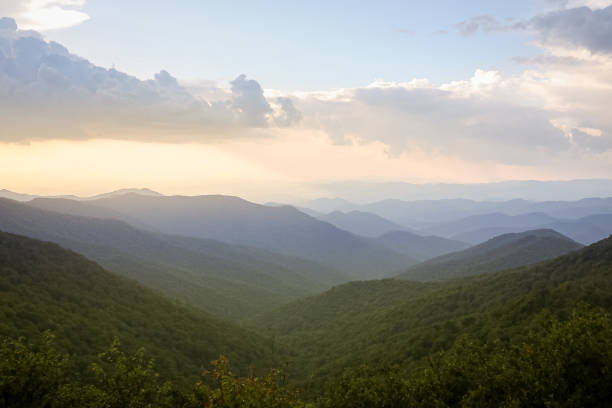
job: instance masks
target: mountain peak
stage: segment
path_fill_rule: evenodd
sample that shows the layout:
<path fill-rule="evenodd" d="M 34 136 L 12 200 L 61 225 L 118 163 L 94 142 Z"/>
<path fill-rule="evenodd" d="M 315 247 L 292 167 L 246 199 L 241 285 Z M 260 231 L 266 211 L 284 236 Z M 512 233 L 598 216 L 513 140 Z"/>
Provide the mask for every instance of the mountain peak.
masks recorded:
<path fill-rule="evenodd" d="M 109 192 L 100 194 L 86 198 L 88 200 L 94 200 L 103 198 L 123 195 L 130 194 L 134 194 L 148 196 L 162 196 L 164 195 L 148 188 L 124 188 Z"/>
<path fill-rule="evenodd" d="M 462 251 L 452 253 L 435 258 L 414 266 L 398 276 L 403 279 L 420 280 L 440 280 L 499 271 L 529 265 L 559 256 L 578 249 L 583 246 L 553 229 L 537 229 L 518 233 L 507 233 L 492 238 L 485 242 Z"/>

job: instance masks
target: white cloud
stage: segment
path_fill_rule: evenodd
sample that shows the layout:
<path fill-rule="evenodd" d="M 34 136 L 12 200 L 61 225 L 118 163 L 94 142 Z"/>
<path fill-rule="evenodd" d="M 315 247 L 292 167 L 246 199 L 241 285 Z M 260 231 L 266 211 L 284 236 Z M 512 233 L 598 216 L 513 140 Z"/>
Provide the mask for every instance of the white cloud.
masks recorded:
<path fill-rule="evenodd" d="M 588 7 L 592 9 L 599 9 L 607 7 L 612 5 L 612 0 L 548 0 L 552 3 L 563 8 L 569 8 L 567 9 L 582 7 Z"/>
<path fill-rule="evenodd" d="M 612 116 L 608 112 L 612 94 L 612 54 L 593 50 L 607 50 L 607 25 L 612 7 L 595 10 L 578 9 L 590 24 L 582 24 L 574 9 L 563 9 L 530 20 L 530 27 L 542 48 L 542 55 L 523 60 L 538 67 L 514 76 L 506 76 L 497 71 L 477 69 L 471 77 L 437 85 L 423 78 L 402 82 L 377 81 L 361 87 L 282 95 L 279 91 L 266 90 L 256 81 L 240 74 L 226 89 L 205 81 L 184 85 L 164 70 L 147 82 L 116 71 L 98 67 L 70 53 L 58 44 L 44 42 L 36 33 L 16 31 L 10 20 L 0 21 L 0 102 L 0 121 L 18 124 L 0 130 L 0 141 L 59 138 L 127 138 L 174 142 L 212 142 L 220 140 L 253 137 L 254 129 L 265 129 L 268 134 L 273 127 L 286 128 L 280 132 L 326 133 L 332 145 L 383 146 L 395 157 L 417 152 L 434 157 L 454 157 L 466 161 L 492 161 L 504 165 L 537 166 L 552 159 L 593 166 L 609 159 L 612 152 Z M 506 29 L 494 25 L 496 19 L 479 19 L 479 30 Z"/>
<path fill-rule="evenodd" d="M 207 100 L 192 93 L 167 72 L 162 70 L 151 80 L 143 81 L 114 69 L 106 70 L 74 55 L 57 43 L 44 41 L 38 33 L 31 31 L 19 31 L 11 18 L 0 19 L 0 120 L 3 124 L 0 134 L 0 141 L 15 141 L 57 138 L 82 138 L 101 137 L 142 138 L 167 141 L 207 141 L 248 135 L 245 128 L 264 128 L 270 126 L 289 126 L 300 118 L 289 99 L 274 98 L 272 107 L 258 82 L 241 75 L 231 82 L 230 91 L 216 89 L 217 99 Z"/>
<path fill-rule="evenodd" d="M 6 16 L 14 18 L 22 29 L 29 30 L 46 31 L 70 27 L 81 24 L 91 17 L 81 10 L 87 0 L 3 0 L 0 4 L 0 16 Z"/>
<path fill-rule="evenodd" d="M 520 75 L 507 77 L 496 71 L 476 70 L 472 78 L 436 85 L 421 79 L 400 83 L 377 81 L 367 86 L 328 93 L 301 94 L 295 103 L 303 116 L 302 126 L 325 130 L 334 144 L 383 142 L 393 155 L 417 150 L 435 154 L 461 157 L 468 160 L 493 160 L 500 163 L 530 165 L 549 161 L 551 157 L 572 157 L 612 151 L 612 117 L 608 114 L 609 102 L 612 98 L 612 57 L 579 52 L 558 47 L 544 50 L 548 56 L 556 60 L 555 65 L 542 64 L 541 70 L 529 70 Z M 563 64 L 564 58 L 570 58 L 578 63 Z"/>
<path fill-rule="evenodd" d="M 353 100 L 334 113 L 335 119 L 344 125 L 344 131 L 351 139 L 366 143 L 380 140 L 388 146 L 392 154 L 418 149 L 434 154 L 458 155 L 469 160 L 493 160 L 509 163 L 532 161 L 542 154 L 550 154 L 566 147 L 564 138 L 549 122 L 544 112 L 534 106 L 514 103 L 516 96 L 507 99 L 506 95 L 511 93 L 511 85 L 506 82 L 500 83 L 496 88 L 484 90 L 478 82 L 479 72 L 472 79 L 462 83 L 429 88 L 407 88 L 403 87 L 363 88 L 352 90 Z M 299 103 L 298 109 L 305 110 Z M 525 155 L 527 149 L 531 154 Z"/>

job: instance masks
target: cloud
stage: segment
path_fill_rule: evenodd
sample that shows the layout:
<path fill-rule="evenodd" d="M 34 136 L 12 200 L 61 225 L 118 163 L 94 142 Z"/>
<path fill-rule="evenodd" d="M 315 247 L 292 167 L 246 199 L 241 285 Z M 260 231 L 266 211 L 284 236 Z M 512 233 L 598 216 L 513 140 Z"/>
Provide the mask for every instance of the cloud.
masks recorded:
<path fill-rule="evenodd" d="M 601 131 L 593 133 L 590 128 L 580 128 L 578 129 L 572 129 L 572 138 L 574 143 L 588 150 L 596 152 L 604 152 L 610 149 L 610 146 L 612 146 L 612 139 L 610 135 L 604 136 L 601 133 Z"/>
<path fill-rule="evenodd" d="M 579 58 L 568 56 L 544 55 L 537 55 L 535 56 L 519 56 L 513 57 L 513 61 L 514 61 L 520 64 L 528 64 L 544 66 L 549 66 L 547 67 L 555 66 L 564 67 L 582 65 L 586 63 Z"/>
<path fill-rule="evenodd" d="M 612 96 L 612 0 L 554 0 L 549 2 L 556 8 L 526 20 L 503 24 L 492 16 L 478 16 L 458 24 L 457 28 L 464 35 L 470 35 L 478 31 L 524 31 L 531 34 L 543 52 L 539 55 L 513 58 L 515 62 L 534 66 L 538 69 L 525 71 L 520 77 L 510 78 L 505 82 L 512 83 L 517 92 L 505 96 L 511 105 L 507 115 L 516 114 L 515 120 L 530 123 L 537 120 L 533 110 L 531 116 L 520 114 L 520 106 L 529 101 L 539 111 L 538 115 L 565 137 L 550 144 L 549 148 L 555 146 L 562 151 L 595 155 L 612 151 L 612 119 L 606 111 Z M 530 138 L 531 142 L 552 131 L 542 126 L 543 122 L 539 119 L 540 126 L 533 127 L 540 132 Z M 497 99 L 504 98 L 500 88 L 496 86 Z M 500 104 L 500 100 L 491 100 L 490 107 Z M 525 157 L 535 157 L 532 152 L 525 150 Z M 495 134 L 505 134 L 501 129 Z M 526 134 L 532 133 L 529 129 L 525 129 Z"/>
<path fill-rule="evenodd" d="M 5 31 L 13 32 L 17 30 L 19 28 L 18 27 L 14 19 L 3 17 L 4 18 L 0 18 L 0 30 Z"/>
<path fill-rule="evenodd" d="M 538 15 L 528 20 L 522 20 L 506 24 L 500 22 L 496 17 L 487 14 L 473 17 L 455 25 L 461 35 L 469 36 L 479 31 L 488 32 L 531 31 L 539 43 L 545 46 L 561 46 L 587 49 L 595 53 L 612 53 L 612 1 L 587 2 L 553 1 L 559 9 Z M 568 7 L 568 6 L 582 3 L 592 6 Z"/>
<path fill-rule="evenodd" d="M 232 107 L 237 115 L 244 124 L 251 126 L 264 126 L 267 121 L 267 116 L 273 112 L 270 105 L 263 94 L 263 90 L 257 81 L 247 79 L 246 75 L 242 74 L 230 82 L 232 94 Z"/>
<path fill-rule="evenodd" d="M 85 4 L 86 0 L 3 0 L 0 4 L 0 15 L 13 17 L 23 29 L 43 31 L 52 30 L 70 27 L 81 24 L 90 18 L 86 13 L 80 10 Z"/>
<path fill-rule="evenodd" d="M 208 100 L 194 95 L 165 70 L 159 71 L 152 80 L 143 81 L 116 70 L 99 67 L 71 53 L 58 43 L 45 41 L 37 32 L 17 30 L 13 19 L 0 19 L 0 119 L 4 125 L 0 135 L 0 141 L 14 141 L 53 138 L 81 138 L 102 137 L 145 138 L 170 141 L 222 139 L 246 134 L 245 129 L 273 126 L 289 126 L 297 121 L 299 113 L 288 98 L 274 102 L 274 109 L 265 97 L 258 82 L 241 75 L 231 82 L 230 90 L 217 89 L 218 99 Z"/>
<path fill-rule="evenodd" d="M 500 22 L 495 16 L 488 14 L 485 15 L 475 16 L 456 24 L 455 27 L 462 36 L 467 37 L 472 35 L 479 31 L 486 32 L 505 32 L 521 30 L 525 30 L 529 26 L 529 22 L 525 21 L 514 21 L 514 23 L 512 18 L 506 19 L 506 23 Z"/>
<path fill-rule="evenodd" d="M 0 141 L 20 142 L 41 139 L 77 139 L 96 138 L 208 143 L 273 135 L 278 138 L 296 133 L 326 135 L 328 143 L 335 146 L 383 146 L 392 157 L 421 155 L 478 162 L 493 162 L 505 165 L 534 166 L 562 157 L 574 164 L 581 156 L 594 163 L 612 155 L 612 117 L 607 110 L 612 96 L 612 57 L 606 52 L 593 53 L 565 41 L 540 40 L 542 55 L 516 59 L 538 67 L 513 76 L 490 70 L 476 70 L 472 77 L 438 85 L 422 78 L 406 82 L 377 81 L 367 86 L 287 95 L 265 89 L 255 80 L 239 74 L 225 89 L 209 81 L 185 84 L 163 69 L 150 80 L 143 81 L 119 71 L 99 67 L 71 53 L 59 44 L 45 41 L 37 32 L 17 30 L 13 20 L 0 20 L 0 124 Z M 468 35 L 478 30 L 489 31 L 517 29 L 525 22 L 500 22 L 492 16 L 480 16 L 461 28 Z M 540 34 L 532 20 L 530 28 L 535 36 Z M 553 13 L 574 11 L 564 8 Z"/>
<path fill-rule="evenodd" d="M 612 151 L 612 120 L 606 111 L 607 101 L 612 100 L 612 66 L 604 64 L 595 68 L 578 64 L 571 67 L 562 66 L 550 71 L 527 71 L 520 76 L 504 77 L 500 72 L 477 70 L 470 79 L 435 85 L 426 80 L 415 80 L 403 83 L 378 81 L 365 87 L 345 89 L 326 94 L 316 93 L 301 96 L 296 103 L 303 116 L 302 125 L 327 132 L 330 141 L 335 144 L 359 144 L 384 143 L 392 156 L 413 152 L 422 152 L 473 161 L 491 161 L 504 164 L 537 166 L 556 157 L 571 157 Z M 596 133 L 588 133 L 585 129 L 596 129 Z"/>
<path fill-rule="evenodd" d="M 499 31 L 503 29 L 503 25 L 493 16 L 488 14 L 473 17 L 469 19 L 463 21 L 457 24 L 456 27 L 460 34 L 464 36 L 469 36 L 480 30 L 487 32 L 495 31 Z"/>
<path fill-rule="evenodd" d="M 289 127 L 297 123 L 301 120 L 302 116 L 299 110 L 296 109 L 291 98 L 285 97 L 277 97 L 274 101 L 280 108 L 276 110 L 277 114 L 274 118 L 276 124 L 280 127 Z"/>
<path fill-rule="evenodd" d="M 580 7 L 588 7 L 592 9 L 597 9 L 604 8 L 612 4 L 612 0 L 547 0 L 548 4 L 549 3 L 557 9 L 569 8 L 568 9 Z"/>
<path fill-rule="evenodd" d="M 586 48 L 594 53 L 612 53 L 612 5 L 601 9 L 593 9 L 586 7 L 573 8 L 556 11 L 534 17 L 530 22 L 529 27 L 536 31 L 538 39 L 543 43 L 549 45 L 565 46 Z"/>

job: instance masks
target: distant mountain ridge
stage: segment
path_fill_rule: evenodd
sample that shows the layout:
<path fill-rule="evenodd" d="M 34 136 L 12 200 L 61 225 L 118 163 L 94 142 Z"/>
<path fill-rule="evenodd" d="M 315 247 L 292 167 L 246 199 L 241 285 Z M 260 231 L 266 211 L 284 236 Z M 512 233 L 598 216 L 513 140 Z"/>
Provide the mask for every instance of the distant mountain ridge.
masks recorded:
<path fill-rule="evenodd" d="M 335 211 L 328 214 L 317 216 L 318 219 L 329 223 L 337 227 L 361 236 L 374 237 L 378 237 L 386 233 L 393 231 L 402 231 L 415 232 L 408 228 L 393 222 L 374 214 L 361 211 L 354 210 L 346 212 Z"/>
<path fill-rule="evenodd" d="M 32 207 L 38 208 L 42 210 L 51 211 L 64 214 L 85 217 L 120 220 L 140 229 L 151 231 L 156 231 L 153 227 L 144 224 L 138 220 L 125 214 L 113 210 L 105 207 L 97 206 L 89 200 L 78 200 L 62 198 L 48 198 L 42 197 L 30 200 L 26 204 Z"/>
<path fill-rule="evenodd" d="M 290 206 L 271 207 L 253 203 L 237 197 L 218 195 L 196 196 L 146 196 L 134 194 L 125 194 L 91 201 L 94 205 L 112 210 L 136 219 L 158 231 L 170 234 L 212 239 L 228 243 L 249 246 L 287 255 L 313 260 L 350 274 L 356 278 L 369 278 L 404 269 L 417 261 L 405 255 L 392 250 L 379 243 L 343 230 L 305 214 Z"/>
<path fill-rule="evenodd" d="M 404 226 L 421 230 L 425 230 L 443 223 L 451 222 L 467 217 L 493 213 L 502 213 L 509 216 L 514 216 L 529 213 L 544 213 L 553 218 L 570 219 L 576 219 L 595 214 L 612 213 L 612 194 L 601 198 L 586 198 L 574 201 L 530 201 L 522 199 L 513 199 L 505 201 L 477 201 L 465 199 L 451 199 L 407 201 L 396 199 L 385 199 L 365 204 L 344 203 L 340 208 L 335 208 L 331 205 L 327 205 L 323 208 L 330 208 L 328 212 L 336 210 L 347 211 L 357 210 L 372 213 Z M 317 211 L 322 211 L 315 205 L 317 201 L 311 201 L 302 205 Z"/>
<path fill-rule="evenodd" d="M 122 195 L 127 194 L 135 194 L 147 196 L 163 196 L 163 194 L 157 192 L 147 188 L 125 188 L 116 190 L 106 193 L 104 193 L 88 197 L 84 197 L 80 199 L 87 200 L 95 200 L 110 197 Z"/>
<path fill-rule="evenodd" d="M 521 197 L 527 200 L 537 201 L 577 200 L 587 197 L 612 197 L 612 179 L 583 179 L 552 181 L 538 180 L 512 180 L 484 183 L 412 183 L 397 181 L 342 181 L 317 184 L 311 186 L 320 191 L 320 197 L 336 197 L 346 201 L 360 203 L 373 202 L 382 198 L 389 198 L 406 201 L 425 200 L 441 200 L 458 198 L 468 200 L 497 202 L 511 200 L 517 197 Z M 329 212 L 337 209 L 346 210 L 350 208 L 328 208 L 323 212 Z"/>
<path fill-rule="evenodd" d="M 448 254 L 432 259 L 412 267 L 396 277 L 402 279 L 424 281 L 430 281 L 448 279 L 494 272 L 529 265 L 559 256 L 572 251 L 579 249 L 583 246 L 556 231 L 543 229 L 501 235 L 476 246 L 461 251 Z"/>
<path fill-rule="evenodd" d="M 498 235 L 506 233 L 521 232 L 533 229 L 552 229 L 561 233 L 576 241 L 586 245 L 596 242 L 609 236 L 612 232 L 612 214 L 594 214 L 575 219 L 560 219 L 552 217 L 544 213 L 530 213 L 511 216 L 501 213 L 476 215 L 442 224 L 425 230 L 425 232 L 475 244 L 481 243 Z"/>
<path fill-rule="evenodd" d="M 254 310 L 272 307 L 304 295 L 322 290 L 332 285 L 349 279 L 346 275 L 320 264 L 307 260 L 275 254 L 257 249 L 235 246 L 215 241 L 158 234 L 138 229 L 120 220 L 69 215 L 40 209 L 30 205 L 0 198 L 0 230 L 54 242 L 80 253 L 100 263 L 109 270 L 134 279 L 171 297 L 191 304 L 216 315 L 235 319 L 244 317 Z M 91 208 L 88 202 L 83 204 L 83 208 Z M 54 203 L 46 200 L 39 203 Z"/>
<path fill-rule="evenodd" d="M 93 196 L 85 196 L 83 197 L 75 195 L 44 195 L 26 194 L 18 193 L 4 189 L 0 189 L 0 198 L 6 198 L 24 202 L 39 198 L 51 198 L 77 200 L 83 201 L 92 200 L 119 195 L 127 194 L 131 193 L 150 196 L 162 196 L 162 194 L 147 188 L 124 188 L 109 192 L 95 195 Z"/>
<path fill-rule="evenodd" d="M 420 261 L 424 261 L 428 259 L 434 258 L 447 253 L 463 250 L 471 246 L 469 244 L 458 240 L 448 239 L 436 236 L 425 236 L 419 235 L 406 231 L 391 231 L 379 237 L 378 240 L 391 249 L 405 254 Z"/>
<path fill-rule="evenodd" d="M 558 220 L 542 212 L 532 213 L 528 213 L 517 215 L 509 215 L 499 212 L 483 214 L 468 217 L 423 230 L 422 232 L 435 235 L 458 238 L 460 234 L 483 228 L 499 227 L 514 228 L 531 228 L 542 225 L 554 223 Z"/>

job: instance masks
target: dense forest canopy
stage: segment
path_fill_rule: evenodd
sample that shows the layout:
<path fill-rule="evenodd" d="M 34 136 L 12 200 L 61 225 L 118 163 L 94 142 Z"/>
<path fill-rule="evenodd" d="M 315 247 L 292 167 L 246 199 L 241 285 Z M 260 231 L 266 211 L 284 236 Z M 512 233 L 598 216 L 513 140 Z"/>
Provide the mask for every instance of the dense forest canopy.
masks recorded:
<path fill-rule="evenodd" d="M 612 237 L 570 254 L 532 266 L 490 274 L 435 283 L 422 283 L 390 279 L 349 283 L 253 319 L 251 328 L 260 334 L 223 323 L 196 310 L 173 303 L 131 281 L 116 276 L 83 257 L 52 244 L 2 232 L 0 242 L 2 335 L 0 395 L 5 406 L 95 406 L 175 406 L 290 407 L 311 405 L 323 407 L 484 406 L 572 406 L 588 400 L 590 406 L 606 406 L 612 372 L 612 327 L 609 312 L 612 307 Z M 264 374 L 271 365 L 285 368 Z"/>
<path fill-rule="evenodd" d="M 128 350 L 145 347 L 151 357 L 156 359 L 158 369 L 166 375 L 177 377 L 197 375 L 200 368 L 221 353 L 226 353 L 238 368 L 246 372 L 251 365 L 261 367 L 273 361 L 270 341 L 192 308 L 171 301 L 133 281 L 118 276 L 105 270 L 94 262 L 54 244 L 0 232 L 0 334 L 14 338 L 23 337 L 33 340 L 46 330 L 53 331 L 59 348 L 86 364 L 117 336 Z"/>

